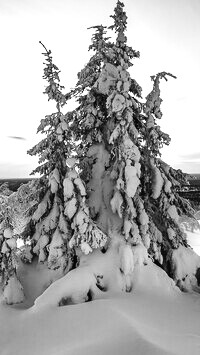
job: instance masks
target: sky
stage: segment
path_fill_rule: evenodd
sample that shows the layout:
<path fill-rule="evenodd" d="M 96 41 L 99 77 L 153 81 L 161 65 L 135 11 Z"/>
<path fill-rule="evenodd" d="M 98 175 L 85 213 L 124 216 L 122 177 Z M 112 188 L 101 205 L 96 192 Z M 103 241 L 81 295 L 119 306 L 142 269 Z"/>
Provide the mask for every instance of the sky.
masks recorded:
<path fill-rule="evenodd" d="M 1 35 L 0 46 L 0 68 L 1 72 L 0 85 L 0 178 L 17 178 L 28 177 L 32 170 L 37 167 L 38 158 L 27 155 L 27 150 L 43 138 L 36 134 L 38 125 L 45 115 L 55 112 L 55 106 L 47 101 L 47 97 L 43 93 L 45 86 L 45 82 L 42 78 L 43 72 L 43 63 L 42 48 L 38 41 L 43 42 L 47 48 L 52 50 L 54 62 L 61 70 L 60 78 L 67 91 L 76 84 L 77 74 L 87 62 L 91 54 L 88 52 L 92 31 L 86 28 L 96 25 L 110 25 L 112 21 L 111 16 L 117 0 L 0 0 L 0 31 Z M 200 61 L 200 0 L 124 0 L 125 8 L 128 18 L 128 27 L 127 32 L 128 44 L 140 52 L 141 58 L 134 61 L 134 65 L 130 70 L 131 76 L 137 80 L 143 89 L 143 98 L 148 94 L 152 86 L 150 76 L 161 71 L 170 72 L 177 76 L 177 80 L 170 78 L 167 82 L 163 81 L 161 85 L 162 108 L 163 116 L 159 123 L 162 130 L 171 136 L 171 144 L 162 150 L 162 158 L 173 167 L 189 173 L 200 173 L 199 105 Z"/>

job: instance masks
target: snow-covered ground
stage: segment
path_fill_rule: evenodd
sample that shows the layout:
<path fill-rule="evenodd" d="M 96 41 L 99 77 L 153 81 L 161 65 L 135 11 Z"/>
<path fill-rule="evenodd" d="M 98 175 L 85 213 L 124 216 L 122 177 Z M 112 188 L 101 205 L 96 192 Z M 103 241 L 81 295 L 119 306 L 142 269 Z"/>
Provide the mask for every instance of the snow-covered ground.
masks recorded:
<path fill-rule="evenodd" d="M 187 232 L 187 234 L 188 242 L 195 252 L 199 255 L 200 255 L 200 230 L 196 230 L 192 233 L 193 232 Z"/>
<path fill-rule="evenodd" d="M 200 299 L 199 294 L 182 293 L 164 271 L 149 261 L 148 265 L 138 265 L 134 272 L 134 287 L 131 293 L 104 292 L 104 298 L 86 303 L 58 307 L 51 305 L 51 297 L 46 293 L 47 306 L 43 307 L 40 299 L 34 306 L 29 308 L 25 305 L 12 306 L 0 305 L 0 355 L 113 355 L 167 355 L 200 355 Z M 34 268 L 30 265 L 26 272 L 22 275 L 25 286 L 29 289 L 28 300 L 31 305 L 44 286 L 40 280 L 52 281 L 54 275 L 45 275 L 40 267 Z M 189 233 L 189 239 L 197 245 L 197 233 Z"/>

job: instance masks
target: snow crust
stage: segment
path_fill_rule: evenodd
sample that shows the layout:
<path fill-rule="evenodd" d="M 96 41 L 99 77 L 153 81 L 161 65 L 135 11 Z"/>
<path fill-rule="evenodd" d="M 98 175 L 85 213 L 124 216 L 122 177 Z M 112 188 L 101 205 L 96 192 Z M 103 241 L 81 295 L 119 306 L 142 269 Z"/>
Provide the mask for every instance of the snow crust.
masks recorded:
<path fill-rule="evenodd" d="M 80 266 L 74 270 L 71 271 L 62 278 L 53 283 L 35 302 L 35 307 L 38 308 L 52 306 L 58 306 L 63 299 L 67 303 L 78 303 L 86 301 L 89 294 L 92 299 L 95 299 L 102 296 L 102 289 L 110 290 L 114 290 L 119 292 L 124 291 L 131 291 L 133 283 L 132 281 L 133 273 L 135 266 L 142 267 L 143 265 L 148 263 L 148 256 L 146 248 L 141 244 L 132 247 L 119 239 L 116 235 L 112 240 L 112 247 L 104 254 L 98 250 L 91 252 L 92 251 L 89 245 L 84 241 L 81 245 L 82 255 L 80 255 Z"/>

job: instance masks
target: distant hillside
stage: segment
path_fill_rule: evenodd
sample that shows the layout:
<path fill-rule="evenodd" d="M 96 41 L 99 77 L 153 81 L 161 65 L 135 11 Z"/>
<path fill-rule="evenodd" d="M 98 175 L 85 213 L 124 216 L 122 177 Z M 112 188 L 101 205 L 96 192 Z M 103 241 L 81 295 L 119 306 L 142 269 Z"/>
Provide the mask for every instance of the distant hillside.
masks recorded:
<path fill-rule="evenodd" d="M 193 186 L 200 187 L 200 174 L 189 174 L 193 177 L 195 178 L 193 179 L 188 178 L 188 182 L 189 181 L 191 186 Z"/>
<path fill-rule="evenodd" d="M 200 174 L 189 174 L 192 176 L 197 177 L 195 178 L 200 179 Z"/>
<path fill-rule="evenodd" d="M 25 184 L 32 180 L 36 180 L 33 178 L 24 178 L 26 179 L 21 178 L 19 179 L 0 179 L 0 187 L 3 183 L 7 182 L 8 184 L 9 189 L 14 192 L 17 191 L 17 190 L 21 184 Z"/>

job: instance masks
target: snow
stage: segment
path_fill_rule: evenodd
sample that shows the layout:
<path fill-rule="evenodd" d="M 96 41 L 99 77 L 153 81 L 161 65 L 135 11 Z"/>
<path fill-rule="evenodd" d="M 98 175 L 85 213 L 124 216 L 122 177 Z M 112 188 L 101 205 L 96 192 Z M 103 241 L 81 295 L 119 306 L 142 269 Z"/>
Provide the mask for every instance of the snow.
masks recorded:
<path fill-rule="evenodd" d="M 15 249 L 17 246 L 17 242 L 15 238 L 9 238 L 11 239 L 7 239 L 6 242 L 10 249 Z"/>
<path fill-rule="evenodd" d="M 69 234 L 69 231 L 67 223 L 65 218 L 64 217 L 63 213 L 61 211 L 58 224 L 59 230 L 63 233 L 65 237 Z"/>
<path fill-rule="evenodd" d="M 124 228 L 125 239 L 128 240 L 130 231 L 131 231 L 132 225 L 131 221 L 127 218 L 125 218 L 124 223 L 123 229 Z"/>
<path fill-rule="evenodd" d="M 139 215 L 139 220 L 141 225 L 147 225 L 149 221 L 149 218 L 145 210 L 143 208 Z"/>
<path fill-rule="evenodd" d="M 134 262 L 133 253 L 131 248 L 130 245 L 126 244 L 121 246 L 119 251 L 120 257 L 120 268 L 123 272 L 125 276 L 132 273 L 134 269 Z"/>
<path fill-rule="evenodd" d="M 39 255 L 39 262 L 44 262 L 44 261 L 46 258 L 46 254 L 44 250 L 44 248 L 48 245 L 49 241 L 49 239 L 48 235 L 45 235 L 45 234 L 41 236 L 40 237 L 37 243 L 33 249 L 33 252 Z"/>
<path fill-rule="evenodd" d="M 46 232 L 55 228 L 57 224 L 57 221 L 59 217 L 59 211 L 60 213 L 59 204 L 59 200 L 56 196 L 54 199 L 54 203 L 52 208 L 50 212 L 46 218 L 45 217 L 41 223 L 42 227 L 43 225 L 43 230 Z"/>
<path fill-rule="evenodd" d="M 76 212 L 77 210 L 77 201 L 75 197 L 72 198 L 72 199 L 67 202 L 66 201 L 64 214 L 70 219 L 72 219 L 72 218 Z"/>
<path fill-rule="evenodd" d="M 60 179 L 59 172 L 57 168 L 55 168 L 52 172 L 49 177 L 49 183 L 51 190 L 52 193 L 56 193 L 57 192 L 60 181 Z"/>
<path fill-rule="evenodd" d="M 172 183 L 168 180 L 164 174 L 162 174 L 162 177 L 164 181 L 164 189 L 165 193 L 171 193 L 171 191 Z"/>
<path fill-rule="evenodd" d="M 123 110 L 125 105 L 125 98 L 124 96 L 120 94 L 116 94 L 112 102 L 112 108 L 113 112 L 118 112 Z"/>
<path fill-rule="evenodd" d="M 168 209 L 167 211 L 169 215 L 174 221 L 178 223 L 179 219 L 179 216 L 175 205 L 171 205 Z"/>
<path fill-rule="evenodd" d="M 130 165 L 126 165 L 125 170 L 126 189 L 127 195 L 130 197 L 134 197 L 135 194 L 140 182 L 139 178 L 137 176 L 137 171 L 136 167 Z"/>
<path fill-rule="evenodd" d="M 38 207 L 34 213 L 32 218 L 35 222 L 39 221 L 42 216 L 43 216 L 47 209 L 49 204 L 50 204 L 50 192 L 48 191 L 44 197 L 42 201 L 38 206 Z"/>
<path fill-rule="evenodd" d="M 196 253 L 199 255 L 200 255 L 200 230 L 196 231 L 192 232 L 194 233 L 187 231 L 187 240 L 189 244 L 195 252 Z"/>
<path fill-rule="evenodd" d="M 123 291 L 130 292 L 135 285 L 135 279 L 139 271 L 149 264 L 152 264 L 148 257 L 147 251 L 143 244 L 141 243 L 133 247 L 121 241 L 118 235 L 113 235 L 112 238 L 111 248 L 105 254 L 98 250 L 92 252 L 89 245 L 85 242 L 82 243 L 82 254 L 80 254 L 80 266 L 71 271 L 48 287 L 43 294 L 36 299 L 33 309 L 39 310 L 45 308 L 86 302 L 90 298 L 93 300 L 104 297 L 104 292 L 114 291 L 120 293 Z M 172 281 L 173 287 L 175 285 Z M 168 280 L 167 282 L 172 282 Z"/>
<path fill-rule="evenodd" d="M 89 221 L 89 217 L 87 212 L 86 214 L 84 210 L 80 210 L 75 216 L 74 218 L 73 225 L 74 229 L 77 228 L 78 228 L 79 232 L 82 234 L 84 234 L 86 232 L 88 225 Z"/>
<path fill-rule="evenodd" d="M 184 247 L 185 246 L 180 245 L 177 249 L 173 250 L 172 257 L 172 263 L 174 278 L 179 284 L 183 290 L 192 288 L 192 286 L 196 286 L 196 280 L 195 276 L 198 268 L 200 268 L 200 256 L 197 255 L 192 249 Z"/>
<path fill-rule="evenodd" d="M 65 199 L 68 199 L 72 197 L 74 193 L 74 186 L 70 178 L 66 177 L 63 182 L 64 192 Z"/>
<path fill-rule="evenodd" d="M 96 285 L 96 280 L 95 275 L 91 272 L 90 267 L 84 266 L 73 270 L 63 277 L 56 281 L 52 284 L 45 290 L 43 294 L 36 299 L 35 304 L 33 308 L 35 310 L 40 310 L 41 308 L 45 308 L 59 306 L 65 299 L 65 302 L 74 303 L 74 304 L 79 303 L 86 302 L 88 293 L 91 290 L 96 293 L 98 292 Z"/>
<path fill-rule="evenodd" d="M 130 76 L 125 69 L 129 66 L 121 56 L 120 61 L 121 66 L 116 67 L 110 63 L 105 63 L 94 86 L 100 94 L 109 95 L 107 102 L 108 115 L 120 122 L 110 127 L 111 133 L 109 143 L 117 145 L 117 140 L 120 135 L 119 163 L 111 179 L 109 169 L 112 160 L 103 143 L 90 146 L 87 157 L 89 182 L 85 188 L 84 184 L 75 170 L 76 161 L 67 159 L 68 172 L 64 181 L 64 191 L 65 207 L 64 213 L 59 199 L 54 196 L 54 204 L 49 215 L 41 221 L 51 204 L 50 195 L 46 195 L 33 215 L 33 221 L 37 222 L 35 238 L 37 242 L 34 250 L 43 264 L 41 268 L 35 263 L 28 265 L 23 264 L 16 270 L 17 276 L 13 275 L 9 279 L 1 299 L 10 304 L 22 302 L 25 294 L 25 300 L 22 305 L 9 308 L 2 302 L 0 306 L 0 348 L 3 355 L 43 354 L 50 355 L 91 355 L 122 355 L 146 355 L 178 355 L 199 354 L 200 344 L 200 300 L 193 288 L 196 273 L 200 267 L 200 257 L 189 248 L 181 245 L 171 253 L 173 277 L 182 288 L 190 288 L 191 294 L 183 294 L 170 277 L 150 260 L 147 252 L 150 242 L 148 227 L 151 223 L 142 202 L 135 192 L 139 189 L 141 170 L 139 149 L 129 136 L 130 132 L 137 138 L 138 132 L 132 121 L 134 117 L 131 107 L 140 110 L 139 104 L 127 92 L 131 85 Z M 66 246 L 66 238 L 70 240 L 69 245 L 78 250 L 77 257 L 80 262 L 77 268 L 64 275 L 58 271 L 51 273 L 47 266 L 57 268 L 64 259 L 63 253 Z M 152 161 L 152 197 L 157 200 L 163 190 L 167 194 L 171 192 L 171 183 Z M 157 88 L 147 97 L 146 112 L 149 116 L 146 127 L 157 137 L 157 132 L 153 130 L 154 118 L 150 114 L 153 108 L 155 117 L 161 116 L 160 110 L 159 92 Z M 162 263 L 161 247 L 158 242 L 162 240 L 162 236 L 158 229 L 152 227 L 152 248 L 155 253 L 155 259 Z M 9 232 L 5 230 L 2 254 L 16 247 L 16 241 Z M 60 182 L 59 171 L 55 169 L 50 176 L 51 193 L 55 194 L 58 190 Z M 179 216 L 175 205 L 170 205 L 165 197 L 163 203 L 169 216 L 177 223 Z M 84 124 L 89 129 L 94 126 L 97 112 L 89 109 Z M 57 130 L 58 140 L 63 141 L 63 131 L 69 127 L 63 116 Z M 67 215 L 67 220 L 73 220 L 69 229 L 74 229 L 73 235 L 68 236 L 68 226 L 63 214 Z M 118 42 L 126 42 L 122 28 L 118 34 Z M 167 231 L 170 239 L 174 239 L 176 233 L 169 227 Z M 93 219 L 90 218 L 86 205 L 86 188 L 88 193 L 87 200 Z M 51 239 L 43 233 L 48 233 L 50 229 L 55 230 Z M 94 142 L 91 131 L 88 135 L 88 143 Z M 132 127 L 127 134 L 127 122 L 132 122 Z M 124 233 L 128 243 L 119 235 L 119 231 Z M 97 133 L 95 139 L 101 141 L 102 135 Z M 119 46 L 115 47 L 116 53 L 122 51 Z M 112 57 L 111 48 L 108 54 Z M 127 55 L 130 50 L 126 46 Z M 123 116 L 128 112 L 127 119 Z M 199 286 L 195 284 L 197 292 Z M 104 247 L 102 252 L 99 247 Z"/>
<path fill-rule="evenodd" d="M 118 124 L 113 131 L 111 135 L 109 140 L 109 144 L 113 144 L 115 140 L 119 137 L 121 129 L 120 125 Z"/>
<path fill-rule="evenodd" d="M 134 162 L 139 162 L 140 158 L 140 153 L 138 148 L 132 141 L 128 135 L 125 135 L 123 138 L 123 143 L 121 147 L 122 152 L 123 150 L 124 157 L 126 160 L 129 159 L 136 161 Z"/>
<path fill-rule="evenodd" d="M 49 267 L 54 267 L 58 266 L 61 261 L 61 257 L 63 254 L 62 248 L 64 244 L 63 237 L 62 239 L 62 234 L 60 233 L 58 228 L 57 228 L 54 233 L 50 244 L 47 246 L 49 254 L 48 259 L 48 263 Z"/>
<path fill-rule="evenodd" d="M 7 243 L 4 239 L 4 241 L 1 248 L 1 253 L 4 254 L 9 253 L 10 252 L 10 248 L 9 248 Z"/>
<path fill-rule="evenodd" d="M 6 228 L 4 231 L 4 238 L 9 239 L 10 237 L 11 239 L 13 234 L 11 228 Z"/>
<path fill-rule="evenodd" d="M 134 264 L 140 266 L 148 264 L 148 255 L 147 250 L 142 243 L 140 243 L 138 244 L 132 248 L 133 250 L 133 254 Z"/>
<path fill-rule="evenodd" d="M 109 162 L 110 156 L 108 152 L 105 148 L 103 144 L 95 144 L 90 147 L 87 154 L 88 159 L 92 162 L 92 175 L 88 184 L 87 185 L 87 189 L 89 197 L 87 202 L 91 212 L 91 216 L 95 217 L 99 215 L 98 221 L 98 226 L 104 231 L 106 230 L 105 225 L 106 227 L 109 212 L 107 212 L 111 210 L 110 201 L 113 189 L 113 181 L 111 180 L 110 173 L 106 172 L 106 167 L 109 166 Z"/>
<path fill-rule="evenodd" d="M 90 302 L 62 307 L 35 307 L 28 309 L 17 307 L 6 307 L 0 304 L 0 336 L 1 354 L 18 355 L 66 355 L 122 355 L 130 355 L 134 354 L 141 355 L 199 355 L 200 339 L 200 300 L 196 294 L 183 294 L 175 286 L 173 282 L 162 269 L 149 262 L 148 266 L 135 267 L 134 284 L 134 292 L 128 293 L 104 292 L 104 298 Z M 95 279 L 87 276 L 88 287 Z M 83 278 L 87 266 L 80 276 Z M 29 282 L 33 282 L 33 277 Z M 41 274 L 41 270 L 37 272 Z"/>
<path fill-rule="evenodd" d="M 122 210 L 123 198 L 120 192 L 118 190 L 114 193 L 113 197 L 110 202 L 113 213 L 116 213 L 116 211 L 121 219 L 122 217 Z"/>
<path fill-rule="evenodd" d="M 76 178 L 74 181 L 74 183 L 78 188 L 80 192 L 81 196 L 86 196 L 86 191 L 82 181 L 80 178 Z"/>
<path fill-rule="evenodd" d="M 169 239 L 172 240 L 174 239 L 176 235 L 175 231 L 171 228 L 167 228 L 167 231 Z"/>
<path fill-rule="evenodd" d="M 113 65 L 109 63 L 106 63 L 100 74 L 98 79 L 94 86 L 95 87 L 97 87 L 100 93 L 101 92 L 103 94 L 108 94 L 109 92 L 110 87 L 114 85 L 119 75 L 116 66 Z"/>
<path fill-rule="evenodd" d="M 3 300 L 9 305 L 23 302 L 24 298 L 23 288 L 22 287 L 19 281 L 15 275 L 13 275 L 8 281 L 7 285 L 5 287 L 3 294 Z"/>
<path fill-rule="evenodd" d="M 69 168 L 73 168 L 74 167 L 76 163 L 76 159 L 74 158 L 69 158 L 66 160 L 66 164 Z"/>
<path fill-rule="evenodd" d="M 86 255 L 87 255 L 92 252 L 92 249 L 87 242 L 82 242 L 80 246 L 82 252 Z"/>
<path fill-rule="evenodd" d="M 160 196 L 164 182 L 164 181 L 161 174 L 160 170 L 155 166 L 153 159 L 151 159 L 150 164 L 151 164 L 152 174 L 152 196 L 155 200 L 156 199 Z"/>

